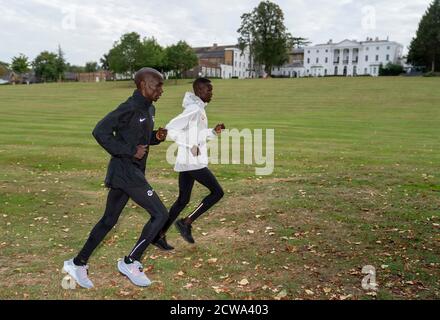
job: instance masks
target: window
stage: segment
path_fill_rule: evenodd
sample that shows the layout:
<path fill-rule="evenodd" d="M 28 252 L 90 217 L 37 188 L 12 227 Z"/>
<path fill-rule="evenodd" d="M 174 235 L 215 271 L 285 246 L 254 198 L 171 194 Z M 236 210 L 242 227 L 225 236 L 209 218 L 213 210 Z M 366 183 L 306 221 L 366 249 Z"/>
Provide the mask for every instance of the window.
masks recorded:
<path fill-rule="evenodd" d="M 319 61 L 319 58 L 316 58 L 316 62 L 318 65 Z"/>
<path fill-rule="evenodd" d="M 325 63 L 328 63 L 328 57 L 325 58 Z"/>
<path fill-rule="evenodd" d="M 315 51 L 318 53 L 319 53 L 319 50 Z"/>
<path fill-rule="evenodd" d="M 308 64 L 310 64 L 310 58 L 308 58 L 307 61 Z"/>
<path fill-rule="evenodd" d="M 338 75 L 338 67 L 336 66 L 335 68 L 334 75 Z"/>
<path fill-rule="evenodd" d="M 390 50 L 390 46 L 389 47 L 388 45 L 387 50 Z"/>
<path fill-rule="evenodd" d="M 368 72 L 368 69 L 366 67 L 364 70 L 364 71 L 365 76 Z"/>
<path fill-rule="evenodd" d="M 327 48 L 325 52 L 328 53 L 328 49 Z"/>
<path fill-rule="evenodd" d="M 369 51 L 369 47 L 366 47 L 366 51 Z"/>
<path fill-rule="evenodd" d="M 369 60 L 369 56 L 367 54 L 365 57 L 365 61 L 368 62 Z"/>
<path fill-rule="evenodd" d="M 310 54 L 310 50 L 308 50 L 309 55 Z"/>
<path fill-rule="evenodd" d="M 380 50 L 380 47 L 377 47 L 376 50 Z"/>
<path fill-rule="evenodd" d="M 376 61 L 379 61 L 379 55 L 376 55 Z"/>
<path fill-rule="evenodd" d="M 390 56 L 388 53 L 386 56 L 386 61 L 389 61 L 390 60 Z"/>
<path fill-rule="evenodd" d="M 328 72 L 326 68 L 324 71 L 324 75 L 327 76 Z"/>

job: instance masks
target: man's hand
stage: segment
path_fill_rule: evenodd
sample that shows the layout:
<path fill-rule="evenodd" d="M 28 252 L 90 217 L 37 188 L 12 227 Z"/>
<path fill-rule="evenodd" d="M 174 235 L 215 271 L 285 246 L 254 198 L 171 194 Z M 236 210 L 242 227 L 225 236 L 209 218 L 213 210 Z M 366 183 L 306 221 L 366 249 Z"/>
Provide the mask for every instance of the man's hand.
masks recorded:
<path fill-rule="evenodd" d="M 191 150 L 191 154 L 192 153 L 194 157 L 197 157 L 201 155 L 201 152 L 199 147 L 198 146 L 194 146 Z"/>
<path fill-rule="evenodd" d="M 215 134 L 221 134 L 223 130 L 227 129 L 226 128 L 224 124 L 222 123 L 223 124 L 219 124 L 215 127 L 214 131 L 217 133 Z"/>
<path fill-rule="evenodd" d="M 134 157 L 135 159 L 142 160 L 145 156 L 147 151 L 148 145 L 140 145 L 138 146 L 137 147 L 137 152 Z"/>
<path fill-rule="evenodd" d="M 156 138 L 160 141 L 162 142 L 166 140 L 168 134 L 168 130 L 167 129 L 159 128 L 159 129 L 156 134 Z"/>

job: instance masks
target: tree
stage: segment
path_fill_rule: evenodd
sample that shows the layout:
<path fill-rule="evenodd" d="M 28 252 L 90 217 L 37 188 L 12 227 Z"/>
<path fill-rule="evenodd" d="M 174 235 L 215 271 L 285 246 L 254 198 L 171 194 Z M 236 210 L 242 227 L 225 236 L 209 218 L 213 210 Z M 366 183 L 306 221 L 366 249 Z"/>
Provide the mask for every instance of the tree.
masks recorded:
<path fill-rule="evenodd" d="M 160 69 L 163 67 L 164 55 L 164 51 L 154 38 L 145 38 L 141 40 L 140 35 L 134 32 L 128 33 L 122 36 L 120 40 L 116 42 L 110 52 L 101 59 L 101 62 L 104 68 L 108 65 L 108 69 L 116 73 L 122 73 L 124 74 L 129 73 L 132 77 L 135 72 L 144 67 L 150 67 Z"/>
<path fill-rule="evenodd" d="M 56 67 L 57 77 L 59 81 L 63 81 L 62 80 L 64 76 L 64 72 L 66 71 L 66 69 L 67 64 L 64 57 L 64 53 L 62 50 L 60 44 L 58 47 L 58 52 L 56 62 Z"/>
<path fill-rule="evenodd" d="M 7 63 L 0 61 L 0 77 L 2 77 L 8 75 L 9 71 L 9 65 Z"/>
<path fill-rule="evenodd" d="M 296 48 L 298 48 L 306 46 L 312 43 L 306 38 L 300 37 L 293 37 L 292 40 L 292 45 Z"/>
<path fill-rule="evenodd" d="M 174 71 L 176 77 L 182 77 L 182 73 L 192 68 L 198 64 L 198 59 L 193 49 L 184 41 L 179 41 L 177 44 L 170 46 L 165 49 L 165 65 L 170 71 Z"/>
<path fill-rule="evenodd" d="M 241 48 L 249 47 L 253 59 L 257 64 L 264 65 L 266 73 L 270 76 L 273 65 L 281 65 L 288 61 L 288 52 L 293 46 L 291 34 L 287 30 L 284 24 L 284 15 L 280 7 L 276 4 L 269 1 L 263 1 L 250 13 L 243 14 L 241 18 L 242 22 L 238 32 L 240 36 L 238 40 Z"/>
<path fill-rule="evenodd" d="M 38 55 L 35 59 L 32 64 L 35 71 L 36 76 L 40 78 L 45 82 L 51 81 L 55 81 L 59 79 L 59 58 L 57 54 L 45 51 Z"/>
<path fill-rule="evenodd" d="M 12 70 L 16 73 L 19 74 L 27 73 L 26 72 L 30 70 L 29 69 L 30 64 L 28 58 L 23 54 L 21 54 L 17 57 L 13 57 L 11 65 Z"/>
<path fill-rule="evenodd" d="M 409 62 L 416 66 L 424 66 L 427 70 L 431 70 L 433 72 L 440 71 L 440 0 L 434 0 L 425 13 L 420 22 L 416 35 L 411 42 L 408 57 L 408 62 Z"/>
<path fill-rule="evenodd" d="M 157 42 L 155 38 L 151 38 L 149 39 L 144 39 L 142 44 L 141 61 L 142 66 L 146 66 L 160 70 L 164 67 L 164 54 L 165 56 L 164 50 Z"/>
<path fill-rule="evenodd" d="M 92 73 L 97 71 L 98 69 L 98 63 L 96 62 L 87 62 L 85 68 L 85 72 Z"/>
<path fill-rule="evenodd" d="M 108 58 L 109 68 L 116 73 L 120 73 L 125 74 L 129 73 L 132 78 L 134 73 L 142 67 L 140 62 L 142 54 L 142 43 L 140 39 L 140 35 L 134 32 L 125 34 L 121 37 L 120 41 L 115 43 L 113 48 L 109 51 Z"/>
<path fill-rule="evenodd" d="M 106 71 L 110 70 L 109 62 L 108 58 L 108 54 L 104 54 L 102 58 L 100 59 L 101 67 L 104 70 L 108 70 Z"/>
<path fill-rule="evenodd" d="M 76 73 L 81 73 L 86 72 L 85 69 L 85 67 L 81 66 L 79 66 L 67 64 L 66 66 L 66 70 L 67 72 Z"/>

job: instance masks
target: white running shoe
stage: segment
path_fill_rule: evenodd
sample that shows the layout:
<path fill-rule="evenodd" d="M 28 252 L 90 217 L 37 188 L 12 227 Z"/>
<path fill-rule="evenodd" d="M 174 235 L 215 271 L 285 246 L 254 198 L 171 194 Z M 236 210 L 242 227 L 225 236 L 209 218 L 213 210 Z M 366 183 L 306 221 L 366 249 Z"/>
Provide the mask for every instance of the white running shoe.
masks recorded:
<path fill-rule="evenodd" d="M 88 266 L 76 266 L 73 261 L 73 259 L 64 262 L 64 266 L 63 271 L 70 275 L 77 283 L 80 286 L 86 289 L 90 289 L 94 287 L 93 283 L 92 282 L 88 277 Z"/>
<path fill-rule="evenodd" d="M 130 264 L 126 264 L 124 260 L 125 259 L 122 259 L 118 261 L 118 270 L 124 275 L 128 277 L 131 282 L 137 286 L 143 287 L 147 287 L 151 285 L 151 281 L 148 278 L 143 271 L 143 267 L 140 262 L 136 261 L 134 263 Z"/>

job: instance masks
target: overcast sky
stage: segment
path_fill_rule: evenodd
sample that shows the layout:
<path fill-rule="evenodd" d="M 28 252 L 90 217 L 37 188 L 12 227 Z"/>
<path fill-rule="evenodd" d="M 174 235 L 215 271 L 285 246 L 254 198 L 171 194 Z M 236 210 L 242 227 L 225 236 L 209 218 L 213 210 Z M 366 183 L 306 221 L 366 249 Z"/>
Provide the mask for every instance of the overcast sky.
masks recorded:
<path fill-rule="evenodd" d="M 107 52 L 123 33 L 136 31 L 143 37 L 155 37 L 161 45 L 168 45 L 184 39 L 192 46 L 202 46 L 214 44 L 236 44 L 241 14 L 251 11 L 261 1 L 257 0 L 184 0 L 70 0 L 68 6 L 64 0 L 24 0 L 18 1 L 0 0 L 0 61 L 10 62 L 12 57 L 22 52 L 32 59 L 40 52 L 44 50 L 56 51 L 59 43 L 63 49 L 69 63 L 83 65 L 88 61 L 97 61 Z M 272 0 L 284 10 L 286 26 L 293 35 L 307 37 L 315 44 L 325 42 L 329 40 L 340 41 L 347 39 L 365 40 L 367 36 L 385 38 L 402 43 L 406 49 L 415 33 L 420 19 L 432 0 Z"/>

